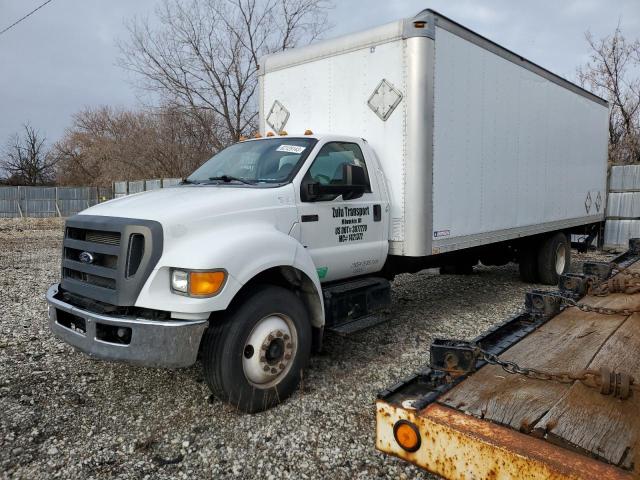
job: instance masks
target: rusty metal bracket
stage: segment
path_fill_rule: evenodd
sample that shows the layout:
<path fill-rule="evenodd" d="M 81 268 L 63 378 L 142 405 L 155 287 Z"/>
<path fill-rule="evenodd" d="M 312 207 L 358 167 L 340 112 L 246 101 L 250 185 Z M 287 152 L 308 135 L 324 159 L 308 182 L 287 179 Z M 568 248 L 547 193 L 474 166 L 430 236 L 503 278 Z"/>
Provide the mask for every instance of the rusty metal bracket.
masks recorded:
<path fill-rule="evenodd" d="M 530 314 L 549 318 L 554 316 L 560 312 L 562 305 L 562 297 L 552 292 L 538 290 L 534 290 L 525 294 L 525 308 Z"/>
<path fill-rule="evenodd" d="M 431 366 L 432 369 L 444 371 L 455 376 L 469 373 L 476 371 L 476 365 L 481 355 L 480 349 L 474 343 L 459 340 L 439 339 L 435 339 L 430 346 Z"/>
<path fill-rule="evenodd" d="M 585 296 L 588 290 L 589 284 L 589 279 L 583 274 L 578 274 L 568 273 L 560 276 L 559 281 L 559 290 L 562 295 L 575 299 Z"/>

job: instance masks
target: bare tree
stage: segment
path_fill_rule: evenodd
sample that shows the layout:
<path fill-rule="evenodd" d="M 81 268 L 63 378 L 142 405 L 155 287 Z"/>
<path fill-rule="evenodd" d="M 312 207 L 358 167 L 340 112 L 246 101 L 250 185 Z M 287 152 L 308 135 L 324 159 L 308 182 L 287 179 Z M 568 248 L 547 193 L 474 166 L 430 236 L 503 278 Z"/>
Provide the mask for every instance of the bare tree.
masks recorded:
<path fill-rule="evenodd" d="M 11 136 L 6 145 L 4 154 L 0 160 L 0 167 L 7 173 L 9 183 L 21 185 L 40 185 L 52 182 L 55 171 L 55 159 L 47 150 L 45 146 L 46 138 L 28 123 L 23 125 L 23 135 L 17 133 Z"/>
<path fill-rule="evenodd" d="M 143 80 L 142 87 L 159 95 L 166 103 L 187 109 L 193 117 L 203 112 L 210 115 L 223 130 L 224 135 L 220 135 L 223 144 L 227 144 L 257 128 L 257 103 L 256 99 L 258 62 L 262 55 L 284 50 L 315 39 L 328 28 L 327 10 L 333 4 L 328 0 L 207 0 L 183 2 L 175 0 L 166 0 L 156 12 L 160 27 L 154 30 L 147 21 L 135 20 L 128 25 L 130 36 L 129 41 L 121 45 L 121 66 L 140 75 Z"/>
<path fill-rule="evenodd" d="M 640 65 L 640 40 L 626 40 L 619 25 L 613 34 L 596 41 L 590 32 L 586 32 L 586 39 L 591 49 L 590 60 L 586 65 L 578 69 L 578 77 L 582 85 L 607 99 L 610 103 L 609 128 L 609 160 L 613 163 L 640 163 L 640 76 L 638 72 Z"/>
<path fill-rule="evenodd" d="M 64 137 L 53 147 L 58 161 L 57 183 L 65 185 L 106 185 L 115 180 L 129 180 L 159 177 L 183 177 L 190 173 L 222 146 L 216 135 L 216 127 L 213 119 L 201 112 L 196 116 L 190 115 L 182 109 L 169 106 L 155 109 L 134 111 L 113 109 L 108 107 L 88 108 L 75 114 L 72 126 L 66 130 Z"/>

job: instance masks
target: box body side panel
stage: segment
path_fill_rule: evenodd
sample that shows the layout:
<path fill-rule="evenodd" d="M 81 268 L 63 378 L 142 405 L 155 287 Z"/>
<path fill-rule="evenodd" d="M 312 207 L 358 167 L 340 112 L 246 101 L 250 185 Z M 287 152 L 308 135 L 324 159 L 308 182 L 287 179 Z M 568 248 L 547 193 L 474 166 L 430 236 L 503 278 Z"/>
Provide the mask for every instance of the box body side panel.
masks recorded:
<path fill-rule="evenodd" d="M 521 236 L 598 221 L 603 218 L 606 190 L 607 124 L 608 111 L 606 107 L 556 84 L 442 28 L 436 28 L 434 115 L 433 204 L 433 253 L 439 253 Z"/>
<path fill-rule="evenodd" d="M 260 110 L 265 113 L 261 118 L 260 128 L 263 133 L 272 129 L 267 122 L 268 113 L 276 100 L 288 110 L 289 116 L 284 128 L 291 135 L 301 134 L 308 128 L 316 134 L 328 133 L 360 137 L 369 142 L 381 163 L 390 197 L 390 238 L 392 246 L 401 251 L 404 238 L 405 139 L 406 135 L 406 75 L 405 56 L 406 40 L 399 39 L 361 49 L 323 57 L 312 61 L 268 72 L 262 76 L 262 90 Z M 368 100 L 383 78 L 402 94 L 402 99 L 386 120 L 382 120 L 368 105 Z"/>

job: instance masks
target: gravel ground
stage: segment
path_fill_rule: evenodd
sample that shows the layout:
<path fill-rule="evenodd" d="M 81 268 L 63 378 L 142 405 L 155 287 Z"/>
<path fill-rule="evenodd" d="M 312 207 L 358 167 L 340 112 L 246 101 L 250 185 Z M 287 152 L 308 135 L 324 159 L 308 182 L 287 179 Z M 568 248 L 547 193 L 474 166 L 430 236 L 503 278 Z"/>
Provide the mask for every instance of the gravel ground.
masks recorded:
<path fill-rule="evenodd" d="M 412 466 L 374 450 L 375 419 L 374 406 L 375 393 L 427 363 L 429 346 L 434 336 L 471 338 L 521 309 L 525 292 L 534 287 L 519 282 L 516 265 L 479 269 L 472 276 L 441 276 L 430 271 L 397 277 L 387 323 L 347 338 L 327 335 L 324 354 L 313 356 L 301 389 L 284 404 L 261 414 L 246 415 L 211 397 L 199 366 L 181 370 L 156 370 L 92 360 L 52 337 L 47 327 L 45 293 L 48 286 L 58 280 L 62 231 L 61 220 L 0 220 L 0 478 L 254 478 L 434 478 Z M 576 255 L 575 269 L 585 257 Z M 590 254 L 590 258 L 601 260 L 607 256 Z"/>

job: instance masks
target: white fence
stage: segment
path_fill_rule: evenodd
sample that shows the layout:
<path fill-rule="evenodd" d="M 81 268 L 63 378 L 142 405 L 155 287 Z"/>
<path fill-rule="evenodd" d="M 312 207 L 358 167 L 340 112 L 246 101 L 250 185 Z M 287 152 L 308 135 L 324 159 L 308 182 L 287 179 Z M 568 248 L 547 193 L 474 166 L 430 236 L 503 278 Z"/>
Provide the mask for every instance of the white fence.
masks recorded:
<path fill-rule="evenodd" d="M 181 179 L 177 178 L 164 178 L 133 181 L 114 182 L 113 188 L 89 187 L 48 187 L 14 186 L 0 187 L 0 218 L 43 217 L 65 217 L 73 215 L 87 208 L 103 201 L 136 193 L 168 187 L 180 183 Z"/>
<path fill-rule="evenodd" d="M 605 248 L 627 249 L 629 238 L 640 237 L 640 165 L 627 165 L 623 166 L 612 166 L 609 181 L 609 190 L 607 202 L 604 243 Z"/>
<path fill-rule="evenodd" d="M 76 214 L 80 211 L 98 203 L 112 198 L 111 188 L 85 187 L 34 187 L 20 186 L 10 187 L 0 187 L 0 217 L 5 218 L 36 217 L 64 217 Z"/>
<path fill-rule="evenodd" d="M 154 179 L 134 181 L 124 181 L 114 182 L 114 197 L 118 198 L 124 196 L 145 191 L 160 189 L 179 184 L 182 180 L 179 178 L 164 178 L 162 179 Z"/>

